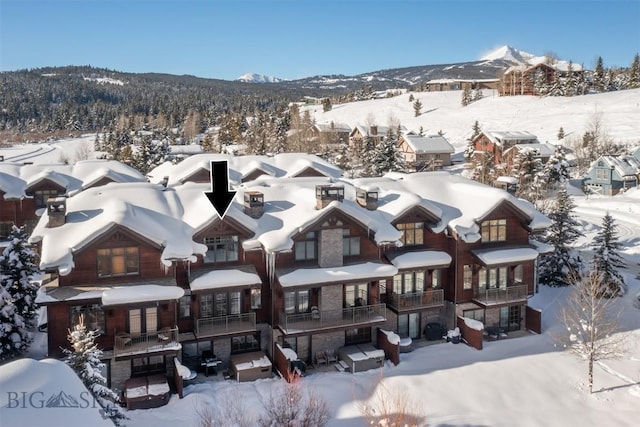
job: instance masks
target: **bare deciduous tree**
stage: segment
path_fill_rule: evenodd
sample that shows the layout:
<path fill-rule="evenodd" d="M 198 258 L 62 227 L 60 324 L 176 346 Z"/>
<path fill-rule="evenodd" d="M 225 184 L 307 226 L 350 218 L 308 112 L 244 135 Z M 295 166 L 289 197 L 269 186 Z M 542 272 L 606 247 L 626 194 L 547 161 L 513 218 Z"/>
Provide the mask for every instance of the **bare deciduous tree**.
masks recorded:
<path fill-rule="evenodd" d="M 218 400 L 217 404 L 213 407 L 201 401 L 197 401 L 195 410 L 198 420 L 198 427 L 252 427 L 256 424 L 256 420 L 251 412 L 243 404 L 244 400 L 237 388 L 228 393 L 222 395 Z"/>
<path fill-rule="evenodd" d="M 259 425 L 266 427 L 322 427 L 328 424 L 330 415 L 327 402 L 318 394 L 314 391 L 306 389 L 302 386 L 300 382 L 286 383 L 279 390 L 272 392 L 269 398 L 262 401 L 266 412 L 264 416 L 260 418 Z"/>
<path fill-rule="evenodd" d="M 572 278 L 573 290 L 561 314 L 563 322 L 569 335 L 564 339 L 573 353 L 578 357 L 588 361 L 588 384 L 589 394 L 593 389 L 593 363 L 600 360 L 620 358 L 624 352 L 625 335 L 618 332 L 618 320 L 621 312 L 616 306 L 616 300 L 602 295 L 602 274 L 596 270 L 591 270 L 587 275 Z"/>
<path fill-rule="evenodd" d="M 426 417 L 424 411 L 419 402 L 410 395 L 406 390 L 395 387 L 389 387 L 384 383 L 382 375 L 374 386 L 376 391 L 372 397 L 366 401 L 358 400 L 357 404 L 359 411 L 363 417 L 366 425 L 376 427 L 414 427 L 421 426 L 426 424 Z"/>

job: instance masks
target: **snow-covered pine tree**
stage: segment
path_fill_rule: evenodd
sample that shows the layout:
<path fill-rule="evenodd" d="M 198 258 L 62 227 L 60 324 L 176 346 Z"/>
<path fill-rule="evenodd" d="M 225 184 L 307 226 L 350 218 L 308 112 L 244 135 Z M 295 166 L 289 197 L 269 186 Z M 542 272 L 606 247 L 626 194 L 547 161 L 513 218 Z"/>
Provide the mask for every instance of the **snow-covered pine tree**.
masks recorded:
<path fill-rule="evenodd" d="M 461 103 L 462 107 L 469 105 L 472 101 L 472 97 L 470 88 L 466 85 L 462 92 Z"/>
<path fill-rule="evenodd" d="M 554 247 L 554 251 L 542 257 L 539 267 L 539 279 L 541 283 L 552 286 L 564 286 L 571 284 L 571 277 L 578 275 L 582 269 L 582 261 L 569 246 L 584 234 L 578 229 L 579 225 L 572 215 L 572 211 L 575 205 L 565 189 L 560 189 L 557 193 L 555 204 L 547 216 L 552 220 L 552 224 L 547 230 L 543 240 Z"/>
<path fill-rule="evenodd" d="M 536 179 L 543 166 L 540 158 L 534 150 L 529 149 L 517 154 L 514 159 L 511 175 L 518 179 L 519 185 L 516 195 L 533 203 L 541 196 L 541 189 Z"/>
<path fill-rule="evenodd" d="M 534 74 L 534 91 L 536 95 L 542 96 L 546 94 L 548 90 L 548 88 L 545 74 L 539 67 Z"/>
<path fill-rule="evenodd" d="M 600 273 L 603 287 L 602 294 L 609 297 L 620 295 L 624 292 L 624 279 L 618 270 L 627 266 L 620 253 L 622 245 L 618 239 L 617 226 L 613 217 L 608 212 L 603 218 L 602 227 L 596 235 L 590 246 L 594 251 L 592 262 L 593 269 Z"/>
<path fill-rule="evenodd" d="M 153 140 L 151 135 L 145 134 L 140 139 L 140 144 L 137 151 L 133 154 L 132 165 L 143 174 L 145 174 L 155 167 L 166 161 L 170 151 L 168 144 L 164 142 Z"/>
<path fill-rule="evenodd" d="M 567 67 L 567 73 L 566 78 L 564 82 L 564 95 L 571 97 L 576 95 L 576 83 L 574 74 L 573 69 L 573 65 L 571 61 L 570 61 Z"/>
<path fill-rule="evenodd" d="M 603 61 L 601 55 L 597 59 L 596 65 L 593 74 L 593 86 L 595 90 L 601 92 L 605 90 L 604 85 L 604 81 L 605 73 L 603 65 Z"/>
<path fill-rule="evenodd" d="M 563 87 L 562 82 L 560 79 L 558 71 L 556 70 L 553 74 L 552 80 L 549 86 L 548 93 L 548 95 L 553 96 L 563 96 L 564 94 L 564 85 Z"/>
<path fill-rule="evenodd" d="M 418 99 L 417 98 L 413 104 L 414 114 L 415 117 L 417 117 L 421 115 L 422 104 L 420 100 Z"/>
<path fill-rule="evenodd" d="M 631 65 L 629 75 L 628 84 L 630 89 L 640 88 L 640 55 L 636 54 Z"/>
<path fill-rule="evenodd" d="M 376 145 L 374 140 L 368 135 L 364 140 L 361 147 L 360 159 L 362 163 L 362 168 L 359 174 L 363 177 L 371 177 L 376 175 L 376 170 L 375 172 L 374 166 L 376 150 Z"/>
<path fill-rule="evenodd" d="M 0 360 L 6 360 L 23 354 L 28 348 L 32 341 L 30 330 L 36 326 L 37 314 L 37 305 L 35 301 L 39 285 L 33 282 L 34 277 L 40 273 L 37 263 L 37 256 L 34 250 L 27 245 L 27 238 L 24 227 L 13 226 L 9 238 L 9 243 L 0 254 L 0 324 Z"/>
<path fill-rule="evenodd" d="M 558 140 L 562 140 L 565 136 L 565 132 L 562 126 L 561 126 L 558 131 L 557 138 Z"/>
<path fill-rule="evenodd" d="M 483 97 L 483 93 L 481 89 L 474 89 L 472 93 L 472 101 L 478 101 L 482 99 Z"/>
<path fill-rule="evenodd" d="M 66 357 L 65 362 L 74 370 L 83 383 L 101 405 L 106 415 L 113 421 L 116 426 L 121 426 L 126 417 L 118 403 L 119 397 L 115 392 L 106 386 L 106 380 L 101 373 L 104 363 L 100 360 L 102 353 L 95 342 L 98 335 L 98 331 L 87 330 L 84 320 L 84 316 L 80 316 L 78 324 L 74 325 L 74 329 L 69 331 L 68 338 L 72 349 L 62 349 Z"/>
<path fill-rule="evenodd" d="M 290 125 L 290 116 L 288 110 L 281 114 L 283 115 L 274 118 L 273 123 L 273 138 L 269 148 L 269 151 L 273 154 L 278 154 L 287 151 L 287 133 L 289 129 Z"/>
<path fill-rule="evenodd" d="M 397 142 L 391 133 L 388 137 L 382 139 L 375 148 L 373 158 L 373 171 L 375 176 L 382 176 L 384 173 L 394 171 L 400 171 L 404 170 L 404 161 L 397 147 Z"/>

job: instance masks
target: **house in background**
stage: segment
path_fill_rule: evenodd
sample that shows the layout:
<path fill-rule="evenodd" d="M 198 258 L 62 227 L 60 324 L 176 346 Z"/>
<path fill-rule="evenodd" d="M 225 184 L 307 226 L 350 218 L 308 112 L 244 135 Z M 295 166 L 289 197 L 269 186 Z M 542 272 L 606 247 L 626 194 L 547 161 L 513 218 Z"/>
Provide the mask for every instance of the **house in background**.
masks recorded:
<path fill-rule="evenodd" d="M 640 147 L 631 155 L 617 156 L 602 156 L 592 163 L 583 180 L 583 187 L 586 192 L 603 195 L 613 195 L 630 188 L 637 187 L 640 176 Z"/>
<path fill-rule="evenodd" d="M 348 124 L 335 122 L 331 121 L 326 123 L 317 123 L 310 127 L 306 132 L 306 138 L 310 141 L 322 145 L 345 143 L 346 145 L 349 141 L 349 136 L 352 130 Z"/>
<path fill-rule="evenodd" d="M 496 89 L 498 85 L 499 79 L 433 79 L 425 82 L 426 91 L 432 92 L 435 91 L 446 91 L 470 89 L 472 90 L 491 89 Z"/>
<path fill-rule="evenodd" d="M 475 155 L 484 155 L 488 154 L 492 156 L 494 165 L 498 165 L 504 162 L 503 156 L 508 150 L 517 145 L 539 144 L 537 137 L 529 132 L 521 131 L 481 131 L 471 142 L 474 147 L 474 151 Z"/>
<path fill-rule="evenodd" d="M 500 95 L 504 96 L 513 95 L 540 95 L 539 90 L 535 85 L 540 84 L 548 87 L 557 79 L 564 79 L 568 74 L 568 63 L 564 61 L 560 61 L 554 64 L 541 62 L 533 64 L 522 65 L 518 65 L 510 67 L 505 71 L 500 80 L 498 87 Z M 585 72 L 580 64 L 572 64 L 572 70 L 575 78 Z"/>
<path fill-rule="evenodd" d="M 444 166 L 449 166 L 452 164 L 451 157 L 455 150 L 445 137 L 440 135 L 429 135 L 423 136 L 410 132 L 400 136 L 398 144 L 399 151 L 403 158 L 408 170 L 416 171 L 435 170 L 440 169 Z"/>
<path fill-rule="evenodd" d="M 502 162 L 508 170 L 513 164 L 516 157 L 523 154 L 532 153 L 535 159 L 539 159 L 542 164 L 545 164 L 555 152 L 556 146 L 546 143 L 528 143 L 524 144 L 517 144 L 505 150 L 502 155 Z"/>

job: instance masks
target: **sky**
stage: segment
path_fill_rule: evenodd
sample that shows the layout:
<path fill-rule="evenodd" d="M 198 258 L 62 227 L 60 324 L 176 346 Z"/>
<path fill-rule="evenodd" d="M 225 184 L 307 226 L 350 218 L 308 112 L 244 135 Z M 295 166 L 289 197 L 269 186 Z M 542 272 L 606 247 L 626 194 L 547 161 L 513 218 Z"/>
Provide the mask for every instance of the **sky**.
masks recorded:
<path fill-rule="evenodd" d="M 0 0 L 0 72 L 49 66 L 88 65 L 127 72 L 156 72 L 231 80 L 249 72 L 289 79 L 334 74 L 354 75 L 390 68 L 462 62 L 478 59 L 495 48 L 506 44 L 538 56 L 552 52 L 559 58 L 593 67 L 598 56 L 602 56 L 605 66 L 628 66 L 640 48 L 640 0 L 501 0 L 497 1 L 465 0 L 432 1 L 422 0 L 126 0 Z"/>

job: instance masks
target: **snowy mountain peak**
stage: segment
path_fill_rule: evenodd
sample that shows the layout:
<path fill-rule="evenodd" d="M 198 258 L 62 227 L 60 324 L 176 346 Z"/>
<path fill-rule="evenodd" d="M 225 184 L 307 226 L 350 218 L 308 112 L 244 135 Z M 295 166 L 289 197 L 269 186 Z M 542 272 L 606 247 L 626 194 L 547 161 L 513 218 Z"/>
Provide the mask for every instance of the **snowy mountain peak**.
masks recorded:
<path fill-rule="evenodd" d="M 236 81 L 251 83 L 275 83 L 282 82 L 285 80 L 276 77 L 268 76 L 260 74 L 252 73 L 247 73 L 237 78 Z"/>
<path fill-rule="evenodd" d="M 508 45 L 505 45 L 498 48 L 483 56 L 480 60 L 484 61 L 503 60 L 515 63 L 521 64 L 526 62 L 524 57 L 532 56 L 520 51 Z"/>

